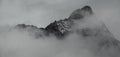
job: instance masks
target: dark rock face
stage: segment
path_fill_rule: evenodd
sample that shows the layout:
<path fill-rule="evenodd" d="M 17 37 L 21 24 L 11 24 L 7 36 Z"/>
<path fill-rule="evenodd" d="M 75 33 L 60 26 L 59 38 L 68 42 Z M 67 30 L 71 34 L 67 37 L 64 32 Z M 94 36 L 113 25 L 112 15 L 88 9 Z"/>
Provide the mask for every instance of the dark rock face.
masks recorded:
<path fill-rule="evenodd" d="M 26 31 L 35 36 L 35 38 L 43 37 L 44 36 L 48 36 L 48 32 L 43 28 L 38 28 L 37 26 L 31 25 L 19 24 L 14 28 L 16 28 L 22 31 Z"/>
<path fill-rule="evenodd" d="M 32 25 L 20 24 L 19 24 L 15 27 L 24 28 L 22 29 L 27 28 L 29 27 L 38 29 L 36 26 Z"/>
<path fill-rule="evenodd" d="M 65 20 L 56 21 L 52 23 L 45 28 L 48 32 L 52 33 L 56 36 L 59 37 L 63 37 L 71 31 L 71 26 L 73 25 L 73 21 L 68 19 L 63 19 Z"/>
<path fill-rule="evenodd" d="M 84 6 L 83 8 L 75 10 L 76 11 L 73 11 L 69 18 L 70 19 L 81 19 L 85 17 L 87 15 L 92 15 L 93 13 L 93 12 L 90 6 Z"/>
<path fill-rule="evenodd" d="M 15 26 L 22 29 L 24 29 L 31 28 L 31 30 L 29 29 L 30 31 L 32 30 L 41 31 L 45 31 L 43 32 L 42 33 L 46 33 L 43 35 L 49 36 L 51 34 L 57 37 L 58 38 L 64 38 L 64 36 L 68 34 L 71 30 L 72 24 L 73 26 L 73 21 L 68 19 L 64 19 L 64 20 L 55 21 L 47 26 L 48 27 L 43 28 L 39 28 L 33 25 L 17 24 L 19 25 Z M 35 33 L 41 35 L 41 33 L 41 32 L 37 32 L 39 33 Z"/>

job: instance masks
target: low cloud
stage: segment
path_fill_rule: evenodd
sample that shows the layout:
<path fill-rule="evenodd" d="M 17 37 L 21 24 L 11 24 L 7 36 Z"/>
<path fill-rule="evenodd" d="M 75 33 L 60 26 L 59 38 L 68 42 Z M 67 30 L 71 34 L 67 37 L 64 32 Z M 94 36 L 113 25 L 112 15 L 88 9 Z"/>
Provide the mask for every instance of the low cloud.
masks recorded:
<path fill-rule="evenodd" d="M 12 1 L 4 0 L 0 0 L 1 1 L 0 8 L 0 48 L 0 57 L 94 57 L 92 52 L 91 54 L 91 49 L 98 48 L 92 44 L 94 44 L 94 42 L 92 42 L 93 39 L 84 40 L 82 36 L 75 33 L 69 35 L 63 40 L 59 40 L 54 36 L 46 37 L 48 36 L 40 37 L 36 39 L 35 35 L 34 35 L 30 33 L 35 33 L 30 31 L 25 30 L 21 30 L 17 29 L 14 27 L 15 25 L 23 23 L 37 26 L 38 27 L 46 27 L 47 25 L 55 20 L 57 20 L 68 17 L 70 13 L 74 10 L 83 6 L 87 4 L 91 6 L 96 15 L 97 16 L 90 17 L 86 17 L 87 21 L 86 20 L 84 24 L 84 20 L 79 23 L 79 21 L 76 21 L 77 25 L 74 29 L 75 30 L 78 28 L 83 29 L 81 28 L 88 27 L 101 26 L 101 21 L 99 24 L 99 21 L 95 21 L 96 18 L 104 21 L 108 28 L 114 33 L 115 37 L 119 37 L 119 33 L 117 28 L 119 28 L 119 23 L 118 17 L 119 19 L 119 7 L 114 7 L 118 5 L 120 5 L 116 2 L 108 8 L 107 7 L 110 4 L 107 2 L 102 5 L 98 3 L 100 2 L 99 1 L 89 0 L 73 0 L 75 1 L 69 0 L 47 0 L 10 0 Z M 89 40 L 91 45 L 88 45 Z M 103 53 L 101 56 L 102 57 L 102 55 L 104 55 Z M 109 1 L 113 2 L 111 0 Z M 108 5 L 107 6 L 103 6 L 106 5 Z M 110 21 L 110 22 L 108 21 L 109 19 Z M 105 51 L 102 52 L 105 53 Z M 105 1 L 100 1 L 103 2 Z M 115 21 L 116 20 L 118 20 L 118 21 Z M 117 31 L 118 33 L 115 32 Z M 92 46 L 93 48 L 90 47 Z M 107 1 L 109 0 L 105 0 Z M 112 19 L 116 19 L 114 20 Z M 113 48 L 112 50 L 114 50 Z M 113 24 L 114 23 L 116 24 Z M 85 42 L 87 43 L 84 43 Z"/>

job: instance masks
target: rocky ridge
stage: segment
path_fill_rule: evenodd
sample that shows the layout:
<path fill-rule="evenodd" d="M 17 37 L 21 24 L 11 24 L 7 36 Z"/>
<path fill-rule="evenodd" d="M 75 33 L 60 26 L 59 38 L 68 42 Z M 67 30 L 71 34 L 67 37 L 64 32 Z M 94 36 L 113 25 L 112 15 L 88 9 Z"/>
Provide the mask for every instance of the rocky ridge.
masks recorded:
<path fill-rule="evenodd" d="M 89 14 L 85 12 L 88 11 L 89 11 L 91 15 L 93 13 L 91 7 L 89 6 L 84 6 L 83 8 L 79 9 L 78 9 L 71 13 L 73 14 L 69 15 L 71 16 L 63 20 L 55 21 L 54 22 L 49 24 L 47 27 L 43 28 L 39 28 L 33 25 L 19 24 L 15 26 L 23 29 L 28 28 L 28 27 L 38 31 L 39 30 L 41 30 L 47 32 L 47 35 L 52 34 L 59 38 L 63 38 L 67 33 L 68 35 L 68 32 L 71 32 L 71 28 L 73 24 L 74 26 L 73 21 L 74 20 L 78 19 L 82 19 L 83 16 L 84 18 L 84 14 Z"/>

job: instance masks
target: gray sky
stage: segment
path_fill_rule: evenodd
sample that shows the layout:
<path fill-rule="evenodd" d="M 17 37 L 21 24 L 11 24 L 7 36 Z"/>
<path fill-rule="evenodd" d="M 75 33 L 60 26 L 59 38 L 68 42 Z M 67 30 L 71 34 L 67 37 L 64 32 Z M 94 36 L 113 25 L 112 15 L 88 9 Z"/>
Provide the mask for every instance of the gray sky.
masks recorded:
<path fill-rule="evenodd" d="M 119 39 L 120 38 L 119 34 L 120 36 L 120 25 L 119 27 L 120 22 L 119 17 L 120 19 L 120 0 L 0 0 L 0 25 L 15 25 L 21 23 L 30 24 L 35 25 L 39 27 L 43 27 L 47 26 L 47 25 L 55 20 L 57 20 L 67 18 L 70 14 L 70 13 L 76 9 L 83 7 L 85 5 L 90 5 L 93 9 L 93 10 L 99 19 L 103 20 L 108 27 L 114 34 L 116 37 L 117 38 Z"/>

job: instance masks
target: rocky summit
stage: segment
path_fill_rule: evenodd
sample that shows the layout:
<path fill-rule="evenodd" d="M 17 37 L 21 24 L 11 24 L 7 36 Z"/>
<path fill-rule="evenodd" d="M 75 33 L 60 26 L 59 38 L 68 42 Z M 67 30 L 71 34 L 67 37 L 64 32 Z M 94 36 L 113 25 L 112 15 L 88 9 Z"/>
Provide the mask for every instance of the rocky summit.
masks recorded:
<path fill-rule="evenodd" d="M 85 43 L 87 43 L 86 45 L 90 47 L 88 48 L 93 54 L 94 52 L 94 56 L 97 57 L 120 57 L 120 41 L 119 41 L 116 39 L 115 38 L 113 35 L 101 21 L 101 23 L 94 20 L 96 19 L 92 18 L 91 18 L 94 14 L 94 12 L 93 12 L 91 7 L 87 5 L 80 9 L 78 9 L 72 12 L 73 13 L 69 15 L 71 16 L 62 20 L 57 21 L 53 21 L 55 22 L 49 24 L 47 27 L 43 28 L 39 28 L 35 26 L 31 25 L 19 24 L 15 27 L 21 30 L 26 30 L 31 33 L 34 34 L 35 37 L 37 38 L 44 37 L 48 37 L 53 36 L 57 38 L 58 39 L 62 39 L 62 40 L 66 38 L 66 36 L 70 35 L 71 34 L 76 34 L 73 36 L 77 37 L 76 36 L 84 41 L 85 39 Z"/>
<path fill-rule="evenodd" d="M 19 24 L 15 27 L 18 27 L 24 29 L 28 28 L 28 27 L 33 29 L 36 30 L 34 29 L 41 30 L 41 29 L 47 32 L 48 34 L 46 35 L 52 34 L 59 38 L 62 38 L 66 35 L 71 32 L 72 29 L 71 29 L 74 24 L 74 22 L 73 21 L 77 19 L 82 19 L 86 13 L 87 14 L 92 15 L 93 13 L 91 7 L 87 5 L 87 6 L 82 7 L 84 8 L 78 9 L 73 12 L 72 13 L 70 16 L 70 17 L 63 19 L 65 20 L 54 21 L 54 22 L 49 24 L 47 27 L 43 28 L 39 28 L 33 25 Z"/>

